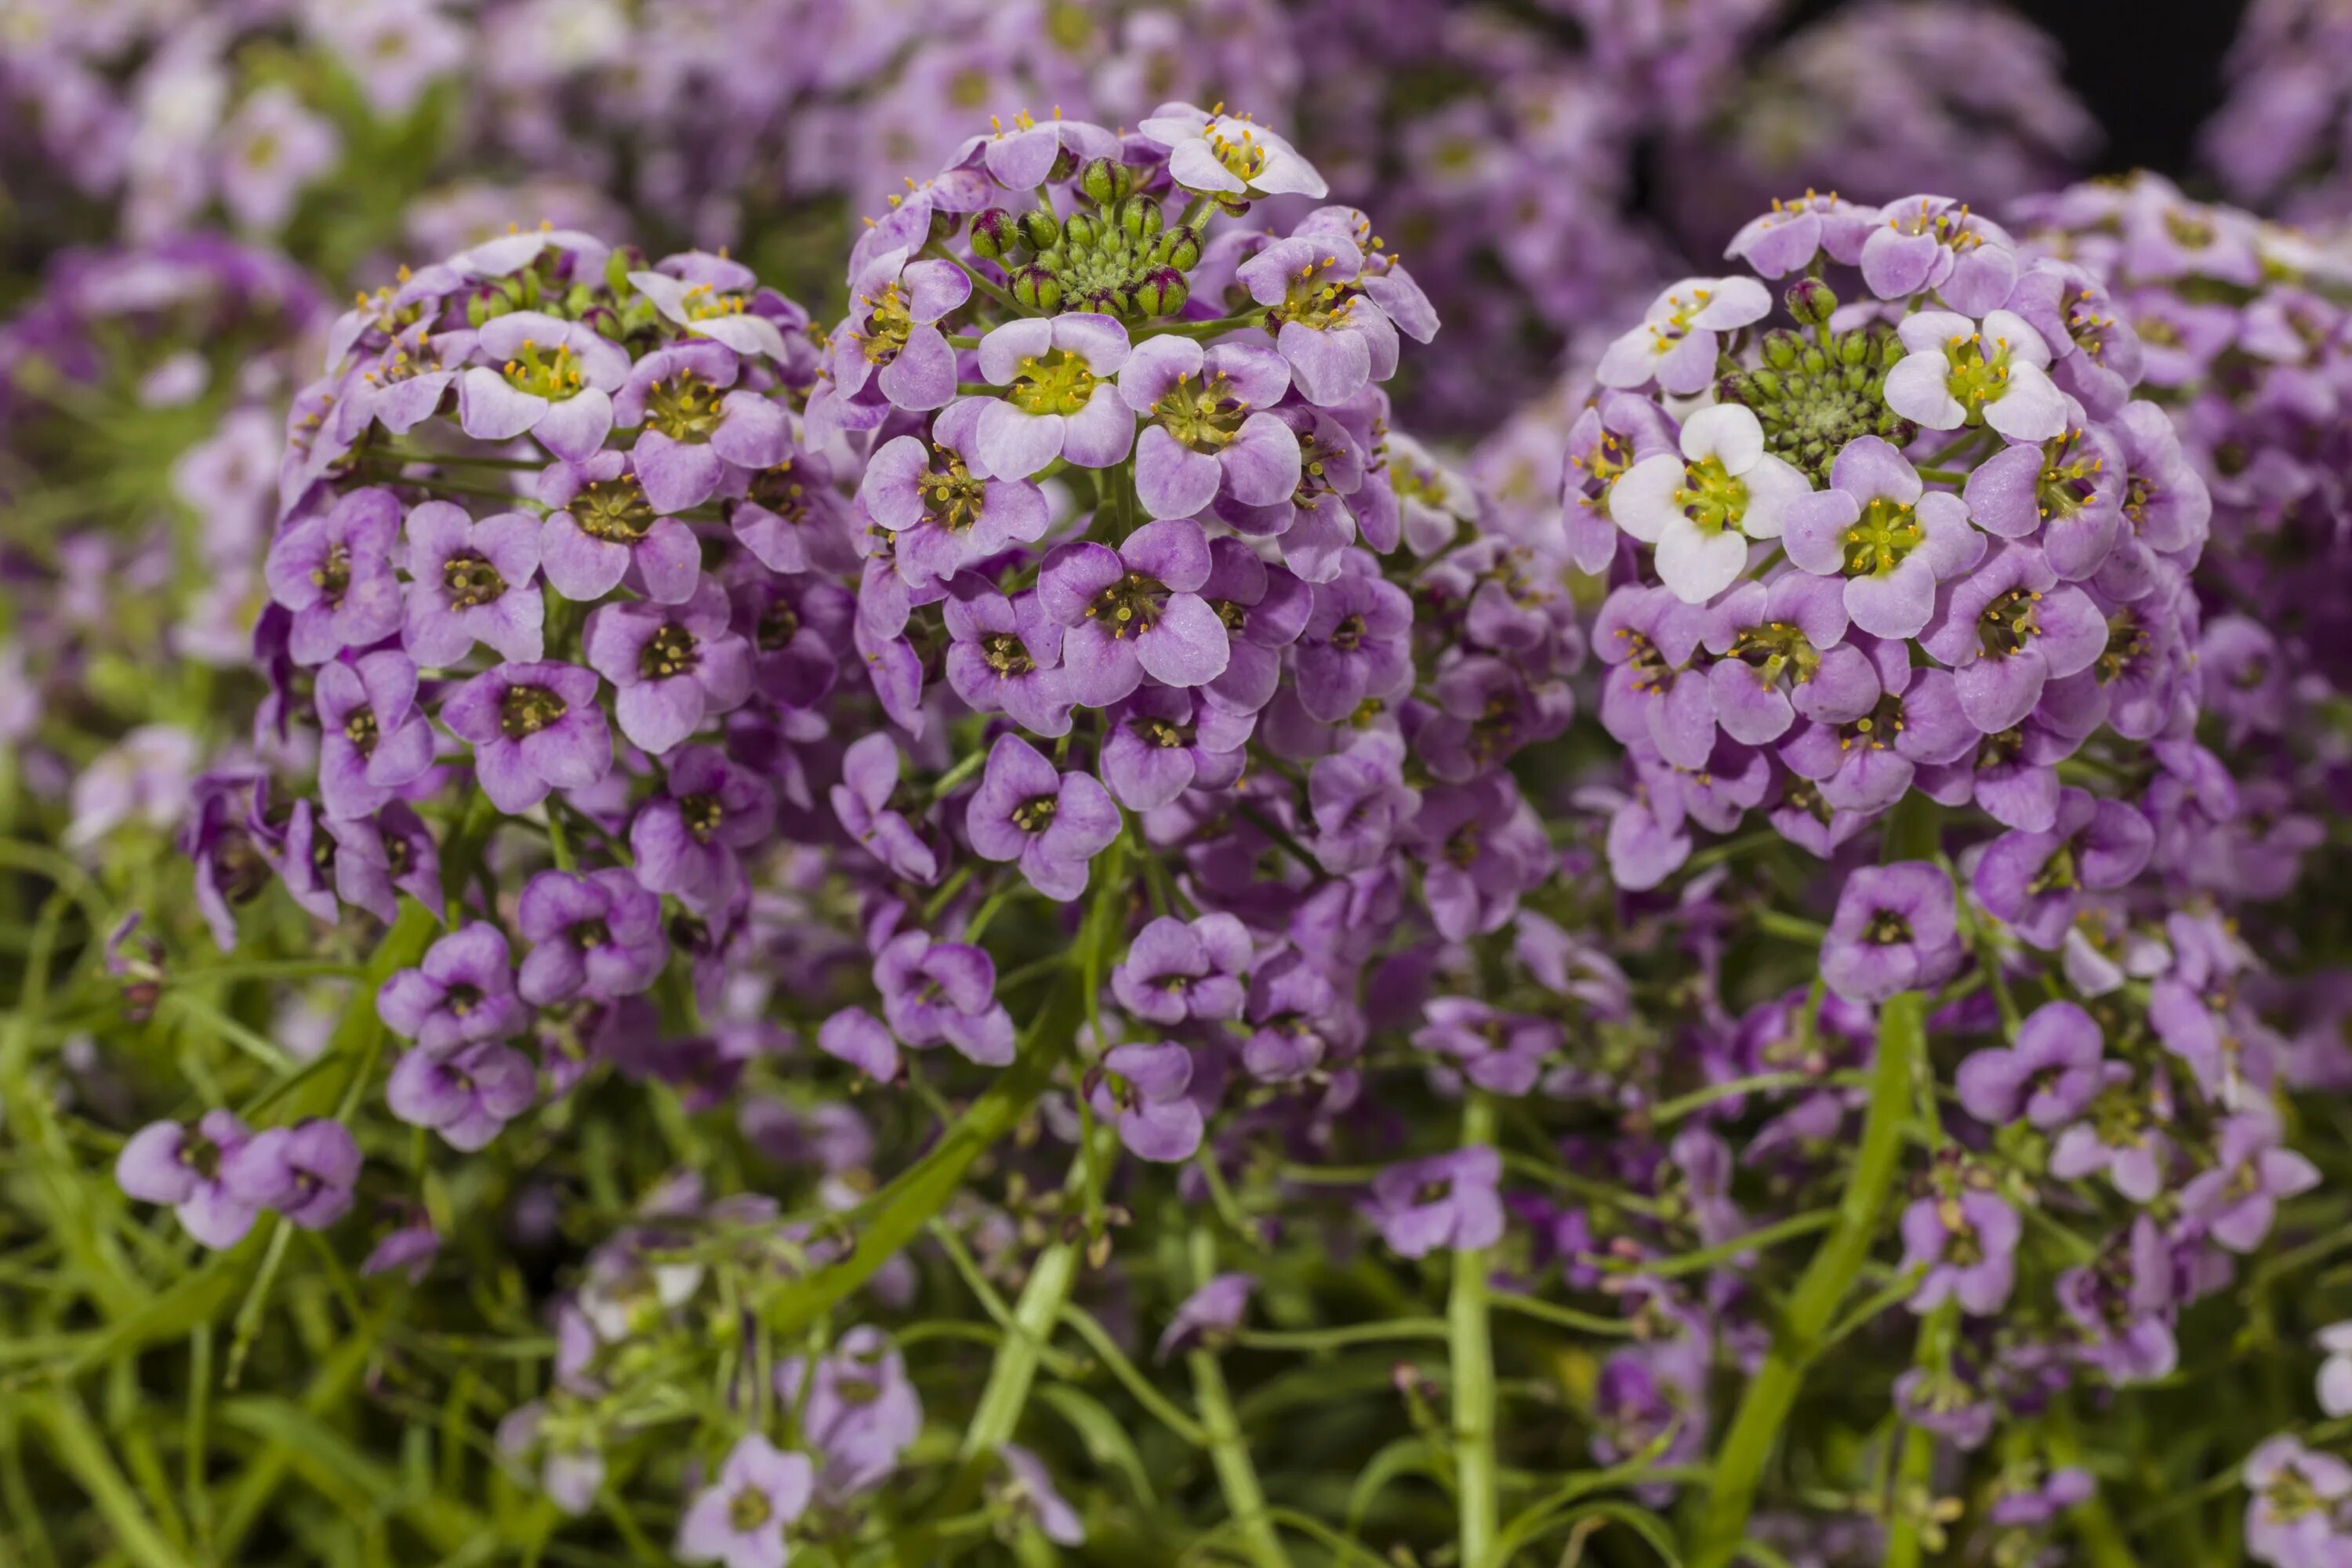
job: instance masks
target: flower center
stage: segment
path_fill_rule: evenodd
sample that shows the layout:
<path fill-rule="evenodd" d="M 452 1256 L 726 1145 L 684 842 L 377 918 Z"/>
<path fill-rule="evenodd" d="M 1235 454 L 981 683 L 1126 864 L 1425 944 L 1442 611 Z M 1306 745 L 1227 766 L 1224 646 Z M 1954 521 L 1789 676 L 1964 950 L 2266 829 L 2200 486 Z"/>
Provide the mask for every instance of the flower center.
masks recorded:
<path fill-rule="evenodd" d="M 445 994 L 445 1007 L 451 1015 L 463 1018 L 483 1001 L 483 992 L 470 984 L 461 983 L 448 987 Z M 458 1069 L 451 1068 L 452 1076 L 467 1088 L 471 1087 L 470 1079 Z"/>
<path fill-rule="evenodd" d="M 362 707 L 354 710 L 348 715 L 343 726 L 343 734 L 362 757 L 371 757 L 378 743 L 380 736 L 378 721 L 371 708 Z"/>
<path fill-rule="evenodd" d="M 680 302 L 688 319 L 697 321 L 744 314 L 749 305 L 740 295 L 719 292 L 709 283 L 699 283 L 690 287 Z"/>
<path fill-rule="evenodd" d="M 465 610 L 494 603 L 507 592 L 507 584 L 488 559 L 468 549 L 452 556 L 445 562 L 442 576 L 448 605 L 452 610 Z"/>
<path fill-rule="evenodd" d="M 2011 657 L 2023 650 L 2040 629 L 2034 615 L 2042 595 L 2022 587 L 2011 589 L 1995 598 L 1979 616 L 1979 645 L 1984 656 L 2000 658 Z"/>
<path fill-rule="evenodd" d="M 1343 651 L 1356 651 L 1361 645 L 1368 630 L 1360 615 L 1349 614 L 1335 626 L 1328 641 L 1331 647 Z"/>
<path fill-rule="evenodd" d="M 2077 514 L 2095 496 L 2105 459 L 2075 450 L 2083 437 L 2080 428 L 2071 428 L 2044 445 L 2044 460 L 2036 484 L 2040 514 L 2043 519 L 2065 520 Z"/>
<path fill-rule="evenodd" d="M 651 427 L 681 443 L 705 443 L 722 419 L 719 391 L 695 371 L 682 368 L 671 376 L 655 384 L 647 395 L 646 422 Z"/>
<path fill-rule="evenodd" d="M 809 512 L 805 486 L 795 475 L 793 460 L 788 458 L 752 476 L 748 489 L 748 500 L 796 527 L 808 520 Z"/>
<path fill-rule="evenodd" d="M 600 541 L 633 544 L 643 539 L 654 521 L 656 514 L 646 499 L 641 483 L 634 474 L 625 474 L 614 479 L 595 480 L 585 485 L 566 509 L 583 532 Z"/>
<path fill-rule="evenodd" d="M 722 802 L 717 795 L 698 794 L 682 797 L 678 804 L 683 823 L 698 843 L 708 844 L 722 824 L 725 813 Z"/>
<path fill-rule="evenodd" d="M 1186 374 L 1154 405 L 1154 417 L 1181 446 L 1196 452 L 1214 454 L 1232 442 L 1248 414 L 1249 405 L 1233 394 L 1228 376 L 1219 371 L 1194 387 Z"/>
<path fill-rule="evenodd" d="M 1746 509 L 1749 493 L 1743 480 L 1729 474 L 1719 458 L 1711 457 L 1685 467 L 1685 486 L 1676 491 L 1675 500 L 1704 535 L 1713 536 L 1728 529 L 1737 531 Z"/>
<path fill-rule="evenodd" d="M 1760 686 L 1768 689 L 1777 684 L 1783 676 L 1792 672 L 1798 685 L 1811 681 L 1822 659 L 1803 632 L 1791 623 L 1777 621 L 1743 629 L 1735 640 L 1729 656 L 1748 665 L 1756 672 Z"/>
<path fill-rule="evenodd" d="M 310 581 L 321 589 L 324 602 L 331 607 L 339 607 L 349 586 L 351 574 L 349 548 L 345 543 L 338 542 L 331 545 L 321 564 L 310 573 Z"/>
<path fill-rule="evenodd" d="M 1862 940 L 1873 945 L 1889 946 L 1910 942 L 1913 933 L 1907 921 L 1899 911 L 1883 909 L 1874 912 Z"/>
<path fill-rule="evenodd" d="M 583 950 L 591 950 L 609 945 L 612 940 L 608 925 L 604 920 L 586 920 L 573 926 L 572 935 L 575 945 Z"/>
<path fill-rule="evenodd" d="M 1962 405 L 1970 425 L 1981 424 L 1984 405 L 1999 401 L 2010 389 L 2011 349 L 2006 337 L 1995 337 L 1989 351 L 1979 332 L 1955 336 L 1948 340 L 1944 351 L 1948 361 L 1947 385 L 1953 397 Z"/>
<path fill-rule="evenodd" d="M 979 521 L 985 509 L 986 480 L 971 473 L 961 455 L 943 446 L 934 446 L 932 465 L 917 482 L 925 513 L 929 521 L 953 533 L 962 534 Z"/>
<path fill-rule="evenodd" d="M 730 1528 L 736 1534 L 745 1534 L 760 1529 L 770 1521 L 773 1516 L 772 1505 L 766 1494 L 755 1488 L 747 1488 L 735 1493 L 730 1503 L 729 1521 Z"/>
<path fill-rule="evenodd" d="M 1181 749 L 1192 743 L 1188 727 L 1160 719 L 1142 719 L 1131 721 L 1130 726 L 1133 732 L 1146 743 L 1160 749 Z"/>
<path fill-rule="evenodd" d="M 1883 496 L 1869 500 L 1845 539 L 1845 573 L 1850 576 L 1884 576 L 1893 572 L 1924 540 L 1924 530 L 1914 509 Z"/>
<path fill-rule="evenodd" d="M 1899 696 L 1883 696 L 1873 710 L 1840 729 L 1842 751 L 1850 751 L 1859 746 L 1871 751 L 1885 751 L 1893 745 L 1905 726 L 1903 704 Z"/>
<path fill-rule="evenodd" d="M 1115 640 L 1141 636 L 1154 629 L 1167 590 L 1158 580 L 1129 571 L 1102 592 L 1086 612 L 1087 617 L 1098 619 Z"/>
<path fill-rule="evenodd" d="M 562 720 L 568 711 L 568 704 L 553 691 L 539 686 L 509 685 L 500 700 L 500 729 L 507 737 L 518 740 L 540 732 Z"/>
<path fill-rule="evenodd" d="M 208 1182 L 216 1179 L 223 1152 L 218 1144 L 200 1132 L 191 1131 L 184 1141 L 179 1156 L 181 1163 Z"/>
<path fill-rule="evenodd" d="M 1058 810 L 1058 795 L 1036 796 L 1015 806 L 1010 816 L 1013 825 L 1024 832 L 1033 834 L 1042 833 L 1050 826 Z"/>
<path fill-rule="evenodd" d="M 1003 676 L 1025 675 L 1035 669 L 1036 665 L 1022 640 L 1015 635 L 1008 633 L 990 633 L 979 639 L 982 658 L 992 669 Z"/>
<path fill-rule="evenodd" d="M 1100 380 L 1081 357 L 1056 347 L 1041 356 L 1024 357 L 1005 396 L 1014 406 L 1033 415 L 1073 415 L 1084 409 Z"/>
<path fill-rule="evenodd" d="M 1359 290 L 1352 281 L 1318 280 L 1327 270 L 1338 267 L 1337 256 L 1328 256 L 1318 260 L 1311 260 L 1289 279 L 1285 300 L 1265 311 L 1265 327 L 1272 333 L 1286 322 L 1296 321 L 1314 331 L 1328 331 L 1349 324 Z"/>
<path fill-rule="evenodd" d="M 504 378 L 519 391 L 552 401 L 566 398 L 580 390 L 583 380 L 568 345 L 558 345 L 551 353 L 543 353 L 533 340 L 525 339 L 519 355 L 501 366 Z"/>
<path fill-rule="evenodd" d="M 2079 886 L 2074 842 L 2070 838 L 2061 844 L 2048 858 L 2027 884 L 2028 895 L 2036 896 L 2074 889 Z"/>
<path fill-rule="evenodd" d="M 689 631 L 675 623 L 665 623 L 648 638 L 640 654 L 638 664 L 640 675 L 646 679 L 658 680 L 670 679 L 691 670 L 697 663 L 697 640 Z"/>
<path fill-rule="evenodd" d="M 886 285 L 880 298 L 863 297 L 861 301 L 870 308 L 863 331 L 855 336 L 866 361 L 880 367 L 894 362 L 905 345 L 915 323 L 900 297 L 898 285 L 895 280 Z"/>

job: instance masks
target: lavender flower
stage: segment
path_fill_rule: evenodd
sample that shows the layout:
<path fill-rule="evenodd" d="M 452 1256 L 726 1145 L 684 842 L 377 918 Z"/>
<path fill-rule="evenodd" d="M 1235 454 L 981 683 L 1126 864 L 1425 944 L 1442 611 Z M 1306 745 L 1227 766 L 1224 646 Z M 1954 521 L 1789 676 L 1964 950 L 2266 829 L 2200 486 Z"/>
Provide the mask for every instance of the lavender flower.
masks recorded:
<path fill-rule="evenodd" d="M 744 1435 L 732 1448 L 716 1480 L 696 1496 L 680 1521 L 676 1551 L 688 1563 L 718 1562 L 729 1568 L 782 1568 L 789 1557 L 784 1531 L 805 1511 L 814 1487 L 814 1469 L 805 1455 L 780 1451 L 757 1432 Z"/>
<path fill-rule="evenodd" d="M 126 1142 L 114 1165 L 117 1183 L 128 1195 L 147 1202 L 173 1205 L 183 1226 L 204 1246 L 219 1249 L 233 1246 L 249 1231 L 259 1205 L 244 1199 L 229 1183 L 227 1166 L 252 1136 L 243 1122 L 226 1110 L 208 1111 L 193 1130 L 170 1121 L 150 1123 Z"/>
<path fill-rule="evenodd" d="M 1856 869 L 1846 881 L 1821 954 L 1822 973 L 1832 991 L 1851 1000 L 1879 1003 L 1906 991 L 1932 988 L 1955 973 L 1962 955 L 1951 883 L 1944 872 L 1931 864 L 1916 861 Z"/>
<path fill-rule="evenodd" d="M 991 749 L 982 781 L 967 807 L 966 830 L 973 849 L 986 860 L 1018 861 L 1024 878 L 1046 898 L 1066 902 L 1085 890 L 1091 858 L 1120 832 L 1119 811 L 1101 784 L 1085 773 L 1062 773 L 1027 743 L 1012 735 L 1000 735 Z"/>
<path fill-rule="evenodd" d="M 1500 1157 L 1490 1148 L 1468 1148 L 1388 1167 L 1375 1177 L 1366 1214 L 1391 1247 L 1407 1258 L 1418 1258 L 1438 1248 L 1472 1249 L 1493 1246 L 1503 1235 L 1504 1213 L 1497 1189 L 1501 1173 Z"/>

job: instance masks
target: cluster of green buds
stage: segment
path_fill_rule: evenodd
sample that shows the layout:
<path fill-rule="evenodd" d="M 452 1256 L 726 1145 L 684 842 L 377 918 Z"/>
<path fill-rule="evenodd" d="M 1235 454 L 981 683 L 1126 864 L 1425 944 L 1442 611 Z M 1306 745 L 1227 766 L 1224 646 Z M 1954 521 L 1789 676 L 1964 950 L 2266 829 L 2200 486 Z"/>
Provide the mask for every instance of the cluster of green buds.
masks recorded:
<path fill-rule="evenodd" d="M 1111 159 L 1097 156 L 1079 166 L 1075 190 L 1077 209 L 1066 217 L 1056 214 L 1042 189 L 1037 206 L 1017 214 L 998 206 L 981 211 L 971 219 L 970 241 L 973 253 L 1005 268 L 1013 298 L 1027 309 L 1048 312 L 1078 310 L 1100 312 L 1129 321 L 1148 321 L 1180 311 L 1190 296 L 1186 274 L 1201 258 L 1199 232 L 1188 222 L 1169 226 L 1160 199 L 1137 188 L 1134 170 Z"/>
<path fill-rule="evenodd" d="M 644 252 L 632 247 L 614 248 L 607 257 L 601 279 L 565 276 L 559 270 L 563 258 L 552 251 L 509 274 L 480 282 L 465 302 L 467 323 L 478 330 L 491 319 L 520 311 L 531 311 L 562 320 L 583 322 L 611 341 L 621 342 L 659 327 L 660 318 L 656 303 L 634 287 L 628 275 L 650 265 Z"/>
<path fill-rule="evenodd" d="M 1727 371 L 1717 383 L 1720 400 L 1747 406 L 1757 415 L 1765 435 L 1767 449 L 1823 484 L 1836 455 L 1854 437 L 1874 434 L 1901 449 L 1916 437 L 1917 426 L 1887 405 L 1883 393 L 1886 374 L 1906 353 L 1896 333 L 1879 321 L 1849 331 L 1832 331 L 1827 324 L 1840 303 L 1834 292 L 1818 279 L 1800 279 L 1784 295 L 1788 310 L 1803 330 L 1775 329 L 1762 334 L 1760 365 Z"/>

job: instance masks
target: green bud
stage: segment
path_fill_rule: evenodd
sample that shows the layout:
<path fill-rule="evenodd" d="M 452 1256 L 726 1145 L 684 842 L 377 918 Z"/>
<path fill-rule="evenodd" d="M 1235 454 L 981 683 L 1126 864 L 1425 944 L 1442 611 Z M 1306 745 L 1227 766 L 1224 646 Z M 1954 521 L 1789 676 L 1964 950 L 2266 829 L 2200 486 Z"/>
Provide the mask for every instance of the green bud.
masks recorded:
<path fill-rule="evenodd" d="M 1181 310 L 1189 297 L 1189 287 L 1182 275 L 1171 267 L 1153 269 L 1134 290 L 1138 313 L 1146 317 L 1162 317 Z"/>
<path fill-rule="evenodd" d="M 1179 226 L 1164 232 L 1158 240 L 1153 254 L 1156 260 L 1182 271 L 1188 271 L 1199 262 L 1200 248 L 1197 232 L 1188 226 Z"/>
<path fill-rule="evenodd" d="M 973 254 L 984 259 L 999 260 L 1018 245 L 1019 239 L 1012 216 L 1003 207 L 991 207 L 973 216 L 969 238 Z"/>
<path fill-rule="evenodd" d="M 1816 377 L 1825 375 L 1830 370 L 1830 359 L 1817 346 L 1807 345 L 1800 358 L 1800 362 L 1806 374 Z"/>
<path fill-rule="evenodd" d="M 1043 268 L 1033 265 L 1023 268 L 1013 275 L 1013 292 L 1016 300 L 1026 308 L 1050 312 L 1059 309 L 1063 296 L 1063 288 L 1059 279 Z"/>
<path fill-rule="evenodd" d="M 946 242 L 955 237 L 961 230 L 962 221 L 959 216 L 943 210 L 934 210 L 930 215 L 927 229 L 928 242 Z"/>
<path fill-rule="evenodd" d="M 1874 352 L 1878 345 L 1867 335 L 1861 333 L 1849 333 L 1838 341 L 1838 349 L 1840 360 L 1848 366 L 1863 366 L 1877 356 Z"/>
<path fill-rule="evenodd" d="M 1839 301 L 1833 290 L 1819 279 L 1803 278 L 1797 280 L 1785 293 L 1784 300 L 1790 315 L 1802 325 L 1811 326 L 1825 324 L 1838 307 Z"/>
<path fill-rule="evenodd" d="M 479 329 L 490 317 L 488 298 L 485 294 L 476 293 L 467 300 L 467 312 L 469 326 Z"/>
<path fill-rule="evenodd" d="M 1103 226 L 1097 218 L 1084 213 L 1073 214 L 1062 226 L 1063 235 L 1073 250 L 1091 249 L 1099 242 Z"/>
<path fill-rule="evenodd" d="M 1794 367 L 1801 350 L 1801 339 L 1784 329 L 1774 329 L 1764 333 L 1760 345 L 1765 363 L 1775 369 L 1785 371 Z"/>
<path fill-rule="evenodd" d="M 1060 148 L 1046 178 L 1046 184 L 1059 184 L 1067 182 L 1080 166 L 1077 154 L 1066 145 Z"/>
<path fill-rule="evenodd" d="M 1052 213 L 1040 208 L 1034 208 L 1022 213 L 1015 229 L 1024 244 L 1035 250 L 1043 251 L 1059 245 L 1063 235 L 1063 226 L 1059 219 Z"/>
<path fill-rule="evenodd" d="M 1085 194 L 1098 205 L 1108 207 L 1125 195 L 1131 185 L 1131 177 L 1121 164 L 1108 157 L 1097 157 L 1087 161 L 1079 174 L 1080 185 Z"/>
<path fill-rule="evenodd" d="M 609 253 L 604 269 L 604 282 L 615 298 L 626 299 L 633 291 L 633 287 L 627 280 L 628 272 L 643 268 L 643 256 L 632 247 L 618 247 Z"/>
<path fill-rule="evenodd" d="M 1150 197 L 1139 195 L 1129 199 L 1122 205 L 1119 214 L 1120 225 L 1129 237 L 1139 240 L 1148 241 L 1155 237 L 1164 226 L 1164 217 L 1157 202 Z"/>

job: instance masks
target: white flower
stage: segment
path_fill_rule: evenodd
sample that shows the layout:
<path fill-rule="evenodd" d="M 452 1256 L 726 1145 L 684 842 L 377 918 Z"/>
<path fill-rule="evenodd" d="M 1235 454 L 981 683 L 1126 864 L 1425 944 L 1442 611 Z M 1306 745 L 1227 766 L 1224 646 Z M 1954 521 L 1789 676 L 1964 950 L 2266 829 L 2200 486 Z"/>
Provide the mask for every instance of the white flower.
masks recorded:
<path fill-rule="evenodd" d="M 1628 534 L 1654 546 L 1657 570 L 1665 585 L 1685 603 L 1703 604 L 1731 584 L 1746 565 L 1748 540 L 1779 538 L 1793 503 L 1811 490 L 1810 481 L 1791 465 L 1765 452 L 1763 432 L 1755 413 L 1741 405 L 1717 405 L 1697 411 L 1681 426 L 1679 456 L 1661 453 L 1637 462 L 1614 485 L 1608 499 L 1611 516 Z"/>
<path fill-rule="evenodd" d="M 1979 420 L 2011 440 L 2032 443 L 2050 439 L 2065 430 L 2070 413 L 2067 398 L 2045 374 L 2052 355 L 2041 336 L 2025 320 L 2004 309 L 1989 311 L 1981 325 L 1954 311 L 1918 311 L 1902 321 L 1897 333 L 1909 353 L 1886 376 L 1885 400 L 1895 412 L 1928 429 L 1951 430 Z"/>
<path fill-rule="evenodd" d="M 1163 104 L 1137 128 L 1143 136 L 1170 149 L 1169 170 L 1174 183 L 1192 191 L 1255 195 L 1295 194 L 1320 199 L 1328 193 L 1324 178 L 1285 138 L 1243 118 L 1180 102 Z"/>
<path fill-rule="evenodd" d="M 1685 279 L 1662 293 L 1649 307 L 1641 324 L 1617 338 L 1604 353 L 1595 375 L 1601 385 L 1615 388 L 1636 388 L 1654 380 L 1665 392 L 1686 395 L 1704 390 L 1716 375 L 1719 332 L 1736 330 L 1762 319 L 1771 309 L 1771 296 L 1764 285 L 1751 277 Z"/>

